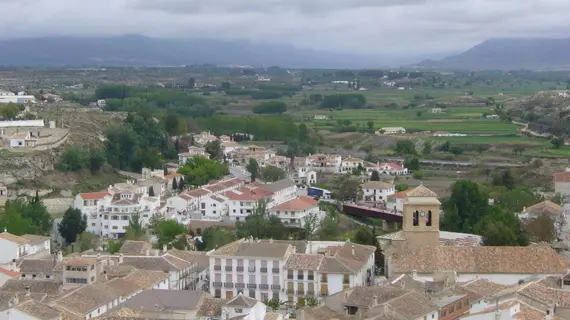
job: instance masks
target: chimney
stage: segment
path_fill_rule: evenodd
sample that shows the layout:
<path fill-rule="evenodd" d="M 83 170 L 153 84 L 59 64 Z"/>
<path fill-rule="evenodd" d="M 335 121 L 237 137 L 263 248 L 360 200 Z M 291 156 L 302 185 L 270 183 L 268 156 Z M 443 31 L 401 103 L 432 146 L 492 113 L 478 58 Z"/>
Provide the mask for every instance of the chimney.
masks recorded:
<path fill-rule="evenodd" d="M 19 297 L 18 293 L 16 293 L 11 302 L 11 305 L 12 307 L 15 306 L 19 304 Z"/>
<path fill-rule="evenodd" d="M 412 275 L 411 275 L 413 279 L 416 279 L 417 277 L 417 270 L 413 270 L 412 273 Z"/>
<path fill-rule="evenodd" d="M 151 249 L 147 248 L 145 250 L 145 255 L 148 256 L 150 255 L 150 250 Z"/>
<path fill-rule="evenodd" d="M 123 264 L 123 254 L 121 254 L 123 253 L 119 254 L 119 259 L 118 263 L 119 265 Z"/>
<path fill-rule="evenodd" d="M 16 259 L 12 259 L 12 261 L 10 265 L 10 271 L 17 271 L 17 268 Z"/>
<path fill-rule="evenodd" d="M 164 254 L 165 253 L 169 250 L 168 249 L 167 245 L 163 245 L 163 246 L 162 250 Z"/>
<path fill-rule="evenodd" d="M 378 297 L 379 296 L 375 295 L 373 297 L 372 303 L 373 301 L 373 307 L 379 306 L 378 305 Z"/>
<path fill-rule="evenodd" d="M 353 243 L 352 248 L 352 255 L 355 256 L 355 246 Z"/>
<path fill-rule="evenodd" d="M 26 286 L 25 288 L 26 292 L 25 295 L 26 297 L 30 297 L 31 295 L 31 290 L 30 286 Z"/>

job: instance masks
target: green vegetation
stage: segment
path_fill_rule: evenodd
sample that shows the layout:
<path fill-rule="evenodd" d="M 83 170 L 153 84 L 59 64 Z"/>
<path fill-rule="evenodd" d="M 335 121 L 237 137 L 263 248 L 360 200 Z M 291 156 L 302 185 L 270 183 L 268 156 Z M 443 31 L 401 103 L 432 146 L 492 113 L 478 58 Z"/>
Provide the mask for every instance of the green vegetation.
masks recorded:
<path fill-rule="evenodd" d="M 61 171 L 77 171 L 85 169 L 89 169 L 93 175 L 101 170 L 101 167 L 106 163 L 105 155 L 102 151 L 98 149 L 84 150 L 78 147 L 70 146 L 65 151 L 60 154 L 60 157 L 58 167 Z"/>
<path fill-rule="evenodd" d="M 220 163 L 217 161 L 202 157 L 196 156 L 187 160 L 186 164 L 179 169 L 178 172 L 184 175 L 185 179 L 180 181 L 185 181 L 188 185 L 195 186 L 201 186 L 207 184 L 209 181 L 219 179 L 228 174 L 229 173 L 227 165 Z M 180 185 L 177 186 L 180 190 Z"/>
<path fill-rule="evenodd" d="M 52 220 L 46 208 L 39 198 L 36 191 L 36 197 L 35 197 L 29 201 L 21 198 L 13 200 L 7 200 L 0 216 L 0 228 L 5 229 L 9 232 L 16 235 L 31 234 L 49 235 L 51 228 L 51 224 Z"/>
<path fill-rule="evenodd" d="M 77 237 L 85 231 L 87 227 L 87 223 L 86 216 L 82 214 L 80 210 L 78 209 L 69 208 L 65 213 L 61 222 L 58 230 L 60 234 L 68 245 L 69 244 L 76 242 Z"/>
<path fill-rule="evenodd" d="M 287 111 L 287 106 L 284 102 L 278 101 L 267 101 L 269 102 L 264 102 L 254 107 L 252 111 L 257 114 L 281 114 Z"/>

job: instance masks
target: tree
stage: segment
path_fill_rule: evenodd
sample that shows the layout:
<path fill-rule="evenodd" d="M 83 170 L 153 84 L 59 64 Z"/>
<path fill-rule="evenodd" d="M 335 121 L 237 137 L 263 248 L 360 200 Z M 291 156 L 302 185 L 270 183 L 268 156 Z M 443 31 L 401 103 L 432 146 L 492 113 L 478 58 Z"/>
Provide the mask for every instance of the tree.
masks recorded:
<path fill-rule="evenodd" d="M 320 202 L 319 206 L 321 210 L 326 212 L 326 216 L 322 219 L 320 227 L 318 233 L 320 240 L 336 240 L 339 234 L 339 213 L 337 209 L 334 204 L 326 202 Z"/>
<path fill-rule="evenodd" d="M 369 121 L 367 122 L 367 126 L 371 131 L 374 127 L 374 122 L 372 121 Z"/>
<path fill-rule="evenodd" d="M 527 234 L 518 217 L 502 208 L 498 206 L 493 206 L 482 219 L 474 228 L 475 232 L 483 237 L 483 244 L 489 246 L 525 246 L 529 243 Z"/>
<path fill-rule="evenodd" d="M 560 137 L 556 137 L 552 139 L 551 140 L 551 144 L 553 145 L 554 149 L 560 149 L 565 143 L 565 142 L 564 138 Z"/>
<path fill-rule="evenodd" d="M 550 201 L 559 205 L 563 205 L 564 204 L 565 196 L 558 192 L 551 197 Z"/>
<path fill-rule="evenodd" d="M 270 300 L 266 300 L 265 299 L 264 304 L 268 307 L 273 311 L 276 311 L 280 309 L 280 307 L 285 303 L 277 299 L 272 299 Z"/>
<path fill-rule="evenodd" d="M 80 234 L 77 235 L 76 240 L 74 246 L 73 246 L 76 251 L 83 252 L 91 249 L 95 249 L 98 248 L 99 244 L 99 239 L 96 235 L 92 234 L 94 233 L 86 232 L 85 231 Z"/>
<path fill-rule="evenodd" d="M 421 117 L 423 113 L 421 112 L 423 111 L 417 111 L 416 113 L 417 117 Z"/>
<path fill-rule="evenodd" d="M 411 158 L 413 159 L 406 159 L 404 162 L 404 167 L 414 171 L 419 170 L 420 170 L 420 163 L 419 159 L 415 158 Z"/>
<path fill-rule="evenodd" d="M 442 230 L 450 231 L 454 232 L 473 233 L 475 225 L 482 219 L 489 207 L 487 194 L 475 183 L 467 180 L 458 180 L 452 187 L 452 191 L 450 197 L 443 202 L 442 208 L 445 213 L 441 220 L 441 226 Z"/>
<path fill-rule="evenodd" d="M 359 228 L 352 238 L 352 242 L 359 244 L 368 245 L 374 245 L 377 240 L 374 238 L 370 228 L 364 226 Z"/>
<path fill-rule="evenodd" d="M 217 161 L 202 157 L 196 156 L 187 160 L 186 164 L 177 171 L 185 176 L 184 180 L 179 181 L 178 189 L 181 189 L 180 185 L 186 183 L 191 186 L 201 186 L 209 183 L 209 181 L 221 178 L 229 173 L 227 165 L 220 163 Z"/>
<path fill-rule="evenodd" d="M 341 184 L 337 194 L 338 199 L 342 201 L 348 201 L 350 200 L 355 201 L 361 198 L 362 196 L 361 194 L 362 192 L 359 181 L 352 179 L 347 179 Z"/>
<path fill-rule="evenodd" d="M 164 119 L 164 127 L 169 136 L 177 136 L 186 133 L 187 129 L 186 123 L 185 122 L 183 118 L 178 115 L 174 113 L 168 113 Z"/>
<path fill-rule="evenodd" d="M 248 163 L 246 167 L 247 171 L 250 172 L 251 176 L 251 180 L 253 183 L 256 179 L 259 173 L 259 165 L 257 161 L 255 159 L 251 158 L 250 158 Z"/>
<path fill-rule="evenodd" d="M 416 155 L 416 153 L 415 144 L 410 140 L 401 140 L 397 141 L 394 147 L 394 150 L 396 154 L 401 155 Z"/>
<path fill-rule="evenodd" d="M 155 194 L 153 186 L 150 186 L 148 194 L 150 197 L 154 197 L 155 195 Z"/>
<path fill-rule="evenodd" d="M 422 153 L 425 154 L 429 154 L 433 151 L 432 150 L 433 145 L 431 141 L 425 141 L 424 144 Z"/>
<path fill-rule="evenodd" d="M 188 88 L 192 89 L 195 88 L 196 84 L 196 81 L 194 77 L 192 77 L 188 79 Z"/>
<path fill-rule="evenodd" d="M 145 231 L 142 225 L 142 222 L 139 214 L 137 213 L 132 215 L 130 220 L 129 221 L 129 225 L 126 230 L 125 235 L 125 239 L 130 240 L 138 240 L 144 237 L 145 235 Z"/>
<path fill-rule="evenodd" d="M 278 217 L 274 215 L 268 216 L 266 203 L 263 199 L 257 202 L 257 203 L 252 213 L 246 219 L 244 223 L 240 221 L 236 223 L 236 234 L 239 238 L 250 237 L 261 239 L 266 239 L 270 238 L 280 240 L 284 239 L 286 236 L 286 228 Z"/>
<path fill-rule="evenodd" d="M 180 179 L 178 185 L 178 190 L 179 192 L 183 192 L 185 190 L 186 186 L 186 181 L 183 177 L 183 179 Z"/>
<path fill-rule="evenodd" d="M 178 178 L 174 177 L 172 183 L 172 190 L 177 190 L 178 188 L 177 179 Z"/>
<path fill-rule="evenodd" d="M 100 149 L 93 148 L 89 150 L 88 159 L 89 170 L 90 170 L 92 174 L 95 174 L 100 171 L 102 167 L 106 162 L 106 160 L 104 152 Z"/>
<path fill-rule="evenodd" d="M 377 170 L 373 170 L 371 176 L 370 180 L 373 181 L 380 181 L 380 175 L 378 171 Z"/>
<path fill-rule="evenodd" d="M 305 306 L 315 308 L 319 306 L 319 303 L 318 299 L 312 296 L 308 296 L 304 298 L 304 300 Z"/>
<path fill-rule="evenodd" d="M 166 165 L 164 165 L 163 168 L 163 174 L 165 177 L 169 175 L 169 173 L 168 169 Z"/>
<path fill-rule="evenodd" d="M 395 187 L 396 191 L 400 192 L 403 191 L 407 190 L 410 187 L 406 184 L 397 184 Z"/>
<path fill-rule="evenodd" d="M 460 147 L 456 146 L 454 146 L 450 148 L 449 151 L 450 152 L 455 155 L 458 156 L 464 153 L 464 149 Z"/>
<path fill-rule="evenodd" d="M 216 141 L 211 141 L 205 144 L 205 152 L 209 153 L 211 159 L 219 160 L 223 158 L 224 154 L 222 149 L 220 140 L 214 140 Z"/>
<path fill-rule="evenodd" d="M 59 169 L 63 171 L 77 171 L 82 169 L 86 167 L 88 160 L 88 155 L 81 149 L 77 147 L 71 146 L 66 149 L 60 156 L 59 161 Z"/>
<path fill-rule="evenodd" d="M 257 114 L 281 114 L 287 111 L 287 104 L 281 101 L 267 101 L 269 102 L 264 102 L 254 107 L 252 111 Z"/>
<path fill-rule="evenodd" d="M 300 123 L 298 127 L 298 140 L 302 142 L 307 142 L 309 139 L 309 133 L 307 125 L 303 123 Z"/>
<path fill-rule="evenodd" d="M 66 211 L 59 225 L 58 230 L 60 234 L 68 245 L 76 241 L 78 235 L 83 233 L 87 229 L 87 224 L 86 215 L 82 215 L 81 211 L 70 207 Z"/>
<path fill-rule="evenodd" d="M 209 251 L 217 248 L 236 240 L 236 237 L 234 233 L 226 229 L 218 227 L 210 227 L 203 230 L 201 234 L 202 238 L 202 242 L 198 246 L 199 251 Z"/>
<path fill-rule="evenodd" d="M 550 216 L 545 214 L 541 214 L 536 218 L 528 220 L 524 225 L 525 229 L 529 235 L 531 241 L 536 242 L 543 242 L 552 243 L 557 240 L 557 232 L 554 220 Z"/>
<path fill-rule="evenodd" d="M 307 237 L 309 241 L 313 240 L 313 237 L 316 231 L 318 230 L 319 226 L 319 220 L 318 216 L 314 213 L 310 213 L 303 218 L 303 228 Z"/>
<path fill-rule="evenodd" d="M 227 93 L 231 90 L 231 85 L 229 81 L 224 81 L 221 86 L 223 91 Z"/>
<path fill-rule="evenodd" d="M 264 181 L 269 182 L 273 182 L 285 179 L 286 175 L 285 171 L 280 168 L 275 166 L 268 165 L 261 169 L 261 176 Z"/>
<path fill-rule="evenodd" d="M 155 234 L 158 238 L 158 243 L 159 247 L 170 244 L 175 241 L 177 235 L 186 234 L 188 230 L 187 230 L 185 226 L 179 223 L 175 220 L 164 220 L 159 222 L 155 230 Z"/>

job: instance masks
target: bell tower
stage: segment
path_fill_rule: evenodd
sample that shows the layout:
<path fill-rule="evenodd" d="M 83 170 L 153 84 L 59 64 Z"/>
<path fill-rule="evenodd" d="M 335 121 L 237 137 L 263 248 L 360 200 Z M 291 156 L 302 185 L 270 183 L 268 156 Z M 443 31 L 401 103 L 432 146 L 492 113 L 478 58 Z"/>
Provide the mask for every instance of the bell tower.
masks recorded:
<path fill-rule="evenodd" d="M 403 229 L 407 247 L 410 248 L 425 246 L 435 247 L 439 245 L 439 228 L 440 208 L 441 204 L 437 198 L 437 194 L 422 185 L 408 192 L 403 202 Z"/>

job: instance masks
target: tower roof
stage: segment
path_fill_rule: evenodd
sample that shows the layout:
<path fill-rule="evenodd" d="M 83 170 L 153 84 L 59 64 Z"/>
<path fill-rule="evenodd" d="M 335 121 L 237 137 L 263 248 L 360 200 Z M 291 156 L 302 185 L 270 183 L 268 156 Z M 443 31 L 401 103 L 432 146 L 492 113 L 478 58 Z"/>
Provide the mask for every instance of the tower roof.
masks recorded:
<path fill-rule="evenodd" d="M 438 197 L 436 193 L 430 190 L 421 184 L 417 187 L 407 192 L 407 197 Z"/>

